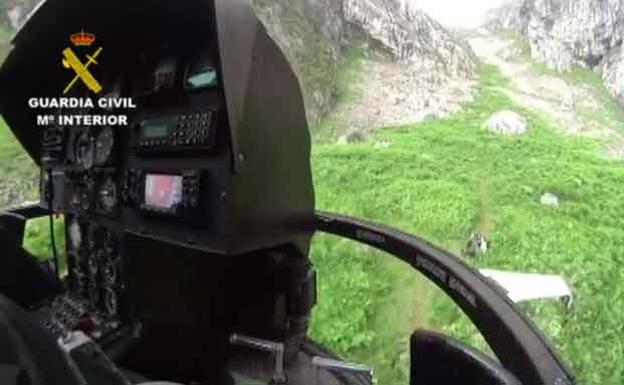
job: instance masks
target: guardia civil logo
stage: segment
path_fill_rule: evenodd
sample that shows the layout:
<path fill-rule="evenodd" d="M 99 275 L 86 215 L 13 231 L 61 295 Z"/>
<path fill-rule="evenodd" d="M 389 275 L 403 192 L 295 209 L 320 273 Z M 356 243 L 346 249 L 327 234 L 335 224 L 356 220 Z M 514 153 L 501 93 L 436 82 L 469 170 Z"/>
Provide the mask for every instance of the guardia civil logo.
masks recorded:
<path fill-rule="evenodd" d="M 63 58 L 62 63 L 65 68 L 72 71 L 74 76 L 64 89 L 63 94 L 67 94 L 80 79 L 86 85 L 89 90 L 98 95 L 102 90 L 102 86 L 94 76 L 89 71 L 89 66 L 98 64 L 96 60 L 100 55 L 103 49 L 101 46 L 91 54 L 86 54 L 84 64 L 80 59 L 78 55 L 70 47 L 63 49 Z M 75 47 L 83 48 L 92 46 L 96 39 L 95 34 L 82 32 L 71 35 L 70 40 Z"/>

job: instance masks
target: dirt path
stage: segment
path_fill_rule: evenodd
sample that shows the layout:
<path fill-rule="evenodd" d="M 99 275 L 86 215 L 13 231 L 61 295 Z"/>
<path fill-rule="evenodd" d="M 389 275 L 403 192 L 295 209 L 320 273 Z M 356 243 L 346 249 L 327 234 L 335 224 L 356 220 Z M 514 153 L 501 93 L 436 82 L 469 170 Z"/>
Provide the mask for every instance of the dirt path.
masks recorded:
<path fill-rule="evenodd" d="M 624 137 L 621 133 L 624 124 L 610 117 L 590 86 L 578 85 L 565 80 L 561 77 L 543 74 L 536 71 L 527 54 L 515 45 L 514 41 L 491 35 L 481 35 L 468 40 L 478 56 L 485 62 L 499 67 L 503 75 L 511 80 L 511 86 L 502 90 L 515 102 L 535 111 L 540 112 L 551 119 L 568 134 L 607 140 L 610 145 L 606 152 L 610 157 L 620 157 L 624 159 L 624 151 L 617 150 L 624 142 Z"/>

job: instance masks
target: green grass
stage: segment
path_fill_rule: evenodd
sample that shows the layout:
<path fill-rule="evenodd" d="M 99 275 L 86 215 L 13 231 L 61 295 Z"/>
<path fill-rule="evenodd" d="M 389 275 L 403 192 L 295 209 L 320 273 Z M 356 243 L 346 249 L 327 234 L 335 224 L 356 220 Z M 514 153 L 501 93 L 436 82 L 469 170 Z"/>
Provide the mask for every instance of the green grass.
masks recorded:
<path fill-rule="evenodd" d="M 8 26 L 1 24 L 0 25 L 0 42 L 5 43 L 3 42 L 8 42 L 10 38 L 11 38 L 13 33 Z"/>
<path fill-rule="evenodd" d="M 538 304 L 523 307 L 554 342 L 585 384 L 624 384 L 624 341 L 621 337 L 624 327 L 624 288 L 619 277 L 624 276 L 624 239 L 621 214 L 624 210 L 624 169 L 621 162 L 607 161 L 600 156 L 600 143 L 592 140 L 560 136 L 557 127 L 544 118 L 515 104 L 498 90 L 508 82 L 494 67 L 483 66 L 479 97 L 463 111 L 447 119 L 384 130 L 377 135 L 392 142 L 388 149 L 376 149 L 370 144 L 343 146 L 321 144 L 314 147 L 313 158 L 318 207 L 386 223 L 427 238 L 457 253 L 475 228 L 487 232 L 493 247 L 488 255 L 475 262 L 476 266 L 511 270 L 563 274 L 573 288 L 577 306 L 567 315 L 558 304 Z M 483 342 L 467 319 L 437 291 L 415 279 L 406 285 L 398 283 L 411 274 L 407 268 L 385 263 L 378 254 L 344 241 L 319 236 L 314 245 L 313 255 L 320 273 L 321 297 L 313 325 L 313 336 L 335 347 L 348 358 L 372 364 L 376 369 L 381 384 L 406 384 L 407 338 L 415 326 L 425 326 L 444 331 L 474 345 L 483 346 Z M 483 122 L 493 113 L 502 109 L 513 109 L 527 115 L 531 130 L 524 136 L 511 138 L 495 136 L 482 129 Z M 540 195 L 547 192 L 557 194 L 562 202 L 559 208 L 546 207 L 539 204 Z M 397 288 L 406 288 L 413 302 L 396 293 Z"/>
<path fill-rule="evenodd" d="M 37 167 L 30 157 L 23 149 L 6 125 L 0 116 L 0 164 L 2 168 L 2 173 L 0 173 L 0 186 L 11 186 L 11 190 L 15 193 L 19 195 L 25 200 L 38 200 L 37 183 L 36 179 L 38 175 Z M 0 210 L 6 207 L 9 203 L 5 193 L 0 195 Z"/>

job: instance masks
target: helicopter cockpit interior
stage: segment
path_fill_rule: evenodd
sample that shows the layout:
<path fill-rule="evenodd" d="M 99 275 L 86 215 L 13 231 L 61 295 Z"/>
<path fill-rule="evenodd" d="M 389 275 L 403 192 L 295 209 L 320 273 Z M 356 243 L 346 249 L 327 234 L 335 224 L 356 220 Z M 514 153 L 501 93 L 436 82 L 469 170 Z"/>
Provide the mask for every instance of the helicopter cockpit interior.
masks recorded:
<path fill-rule="evenodd" d="M 352 239 L 400 257 L 444 289 L 472 319 L 495 351 L 500 363 L 435 333 L 419 331 L 412 338 L 412 384 L 573 384 L 573 376 L 540 331 L 496 287 L 460 260 L 416 237 L 360 220 L 316 211 L 310 160 L 310 138 L 300 86 L 288 62 L 245 0 L 193 0 L 182 3 L 163 0 L 104 1 L 46 0 L 38 6 L 14 38 L 12 50 L 0 70 L 0 112 L 24 148 L 40 167 L 40 203 L 0 214 L 0 314 L 0 346 L 0 384 L 126 384 L 168 381 L 184 384 L 371 384 L 373 375 L 368 367 L 346 362 L 307 337 L 311 313 L 316 302 L 316 275 L 308 255 L 312 236 L 319 230 Z M 34 217 L 64 216 L 67 266 L 44 269 L 21 247 L 25 222 Z"/>

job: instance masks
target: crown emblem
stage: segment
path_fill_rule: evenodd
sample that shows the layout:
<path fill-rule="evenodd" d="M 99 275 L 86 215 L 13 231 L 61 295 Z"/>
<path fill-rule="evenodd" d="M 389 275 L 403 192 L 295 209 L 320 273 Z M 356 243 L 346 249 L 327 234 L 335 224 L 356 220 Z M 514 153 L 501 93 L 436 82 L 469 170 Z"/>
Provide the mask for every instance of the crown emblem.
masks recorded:
<path fill-rule="evenodd" d="M 83 31 L 79 32 L 81 33 L 77 33 L 70 36 L 70 39 L 72 43 L 76 46 L 88 46 L 92 45 L 95 41 L 96 39 L 95 35 L 90 33 L 86 33 Z"/>

